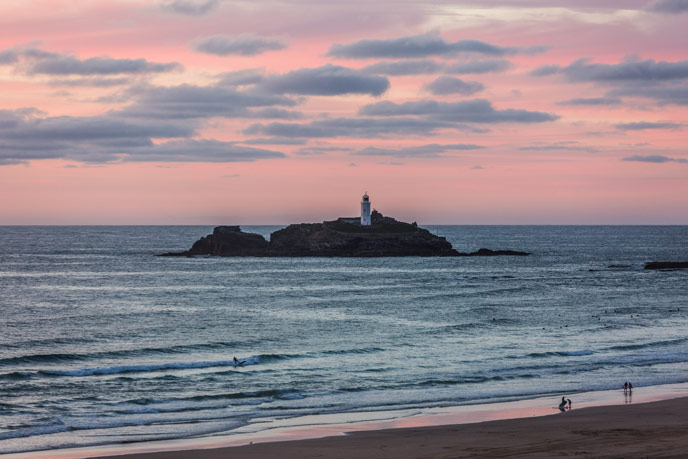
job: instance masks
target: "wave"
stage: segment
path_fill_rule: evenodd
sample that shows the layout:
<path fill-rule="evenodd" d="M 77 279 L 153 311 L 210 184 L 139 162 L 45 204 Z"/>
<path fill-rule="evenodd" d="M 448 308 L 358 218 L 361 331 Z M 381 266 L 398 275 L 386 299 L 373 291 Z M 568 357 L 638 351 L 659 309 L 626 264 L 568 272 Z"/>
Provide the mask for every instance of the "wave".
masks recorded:
<path fill-rule="evenodd" d="M 33 354 L 11 357 L 0 359 L 0 366 L 16 365 L 21 364 L 50 363 L 58 363 L 74 361 L 82 361 L 102 359 L 110 359 L 136 357 L 152 355 L 164 355 L 181 354 L 193 351 L 233 349 L 249 346 L 247 342 L 213 342 L 211 343 L 203 343 L 165 347 L 153 347 L 134 349 L 129 349 L 88 353 L 59 353 Z"/>
<path fill-rule="evenodd" d="M 605 349 L 615 351 L 637 350 L 649 348 L 662 347 L 666 347 L 674 345 L 679 345 L 688 342 L 688 338 L 677 338 L 679 339 L 656 341 L 651 342 L 636 344 L 622 345 L 612 346 Z"/>
<path fill-rule="evenodd" d="M 535 358 L 552 357 L 559 357 L 582 356 L 593 355 L 595 352 L 591 350 L 579 350 L 577 351 L 553 351 L 547 352 L 533 353 L 527 354 L 527 357 Z"/>

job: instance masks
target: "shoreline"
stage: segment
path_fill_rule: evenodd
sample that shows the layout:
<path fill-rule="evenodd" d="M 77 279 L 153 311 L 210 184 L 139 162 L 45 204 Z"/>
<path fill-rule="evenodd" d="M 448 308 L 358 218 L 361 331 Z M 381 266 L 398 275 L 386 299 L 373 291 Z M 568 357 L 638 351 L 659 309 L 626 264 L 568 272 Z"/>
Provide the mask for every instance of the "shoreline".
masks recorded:
<path fill-rule="evenodd" d="M 347 445 L 353 447 L 370 448 L 383 437 L 395 436 L 402 441 L 410 431 L 442 436 L 457 429 L 474 432 L 483 426 L 507 423 L 507 428 L 516 428 L 537 419 L 555 419 L 560 416 L 574 416 L 594 410 L 602 418 L 611 417 L 617 423 L 626 421 L 627 416 L 618 413 L 632 408 L 644 420 L 647 411 L 656 411 L 657 404 L 680 405 L 684 411 L 688 408 L 688 383 L 638 387 L 630 394 L 624 394 L 622 389 L 553 395 L 504 402 L 421 409 L 316 415 L 277 421 L 269 428 L 255 432 L 247 431 L 251 426 L 220 435 L 124 444 L 115 444 L 67 449 L 48 450 L 9 454 L 2 457 L 28 459 L 46 458 L 79 459 L 92 457 L 137 459 L 185 457 L 193 452 L 193 457 L 219 458 L 218 452 L 229 449 L 242 457 L 262 457 L 252 455 L 261 451 L 267 457 L 278 453 L 286 458 L 303 456 L 303 446 L 315 443 L 319 444 L 318 457 L 328 457 L 328 444 L 336 443 L 338 449 Z M 573 410 L 561 413 L 556 406 L 562 395 L 573 400 Z M 396 457 L 392 455 L 372 455 L 367 457 Z M 688 451 L 688 438 L 684 446 Z M 538 421 L 546 425 L 547 421 Z"/>

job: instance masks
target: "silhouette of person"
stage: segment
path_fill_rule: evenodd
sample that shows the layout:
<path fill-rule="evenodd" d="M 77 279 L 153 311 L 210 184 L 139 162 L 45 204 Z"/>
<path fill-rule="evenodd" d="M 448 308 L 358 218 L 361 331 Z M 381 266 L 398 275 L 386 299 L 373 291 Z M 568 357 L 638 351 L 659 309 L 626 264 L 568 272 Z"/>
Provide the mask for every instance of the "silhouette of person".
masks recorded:
<path fill-rule="evenodd" d="M 236 357 L 235 355 L 233 359 L 234 365 L 238 365 L 239 363 L 238 359 Z"/>
<path fill-rule="evenodd" d="M 572 403 L 570 399 L 568 399 L 567 398 L 568 406 L 569 411 L 572 407 Z"/>

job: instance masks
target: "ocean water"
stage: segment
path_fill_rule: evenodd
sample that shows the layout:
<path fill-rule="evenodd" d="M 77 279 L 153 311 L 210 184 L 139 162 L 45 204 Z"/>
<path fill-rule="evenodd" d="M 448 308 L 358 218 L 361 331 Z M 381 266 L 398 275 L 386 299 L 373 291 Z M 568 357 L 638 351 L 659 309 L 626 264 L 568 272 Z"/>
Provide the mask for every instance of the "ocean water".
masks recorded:
<path fill-rule="evenodd" d="M 336 259 L 332 258 L 160 258 L 153 254 L 186 249 L 198 238 L 211 232 L 212 227 L 130 227 L 0 227 L 0 453 L 256 431 L 269 427 L 274 419 L 298 421 L 311 414 L 346 413 L 349 418 L 381 410 L 393 417 L 398 410 L 493 402 L 619 387 L 627 379 L 637 387 L 688 381 L 688 271 L 650 272 L 642 270 L 644 261 L 688 260 L 688 226 L 430 226 L 462 252 L 480 248 L 529 250 L 530 257 Z M 245 227 L 265 235 L 280 227 Z M 246 363 L 236 368 L 231 362 L 234 355 Z"/>

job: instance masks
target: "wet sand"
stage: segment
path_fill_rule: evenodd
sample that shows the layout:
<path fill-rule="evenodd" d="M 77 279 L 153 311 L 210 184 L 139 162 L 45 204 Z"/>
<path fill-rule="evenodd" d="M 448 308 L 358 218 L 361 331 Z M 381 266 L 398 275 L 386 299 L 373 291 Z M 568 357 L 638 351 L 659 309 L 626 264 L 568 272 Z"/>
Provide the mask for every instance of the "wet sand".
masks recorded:
<path fill-rule="evenodd" d="M 542 458 L 565 456 L 617 458 L 684 458 L 688 456 L 688 397 L 648 403 L 580 408 L 553 415 L 463 424 L 358 431 L 347 435 L 312 439 L 263 443 L 224 448 L 171 451 L 113 456 L 122 459 L 175 459 L 188 458 L 209 459 L 232 458 L 277 458 L 281 459 L 322 458 L 352 458 L 359 459 L 398 458 L 462 458 L 466 457 L 489 458 L 515 457 Z"/>

